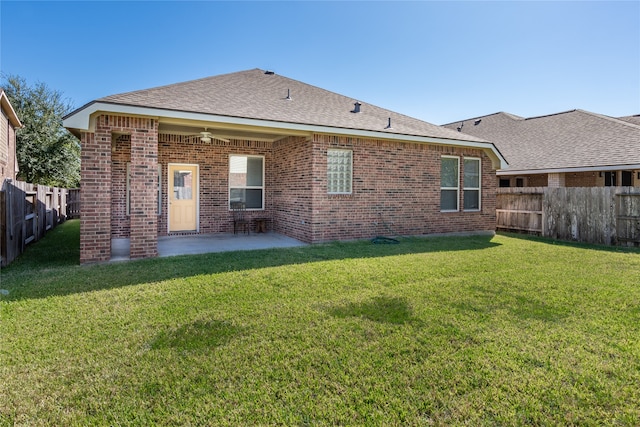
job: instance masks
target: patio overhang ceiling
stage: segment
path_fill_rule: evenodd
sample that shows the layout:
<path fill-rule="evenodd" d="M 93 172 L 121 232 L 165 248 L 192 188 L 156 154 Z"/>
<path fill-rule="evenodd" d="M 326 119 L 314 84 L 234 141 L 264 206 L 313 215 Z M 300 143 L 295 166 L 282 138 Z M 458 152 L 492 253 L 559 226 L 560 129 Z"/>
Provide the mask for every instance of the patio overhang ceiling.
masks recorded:
<path fill-rule="evenodd" d="M 170 110 L 108 103 L 96 101 L 88 104 L 65 117 L 62 125 L 78 137 L 83 132 L 95 132 L 95 119 L 102 113 L 154 118 L 158 120 L 160 133 L 173 133 L 181 135 L 191 135 L 207 129 L 217 137 L 228 139 L 242 139 L 273 142 L 291 136 L 298 136 L 311 138 L 313 134 L 324 134 L 341 135 L 358 138 L 367 138 L 448 146 L 477 148 L 486 152 L 491 160 L 494 169 L 506 169 L 509 165 L 493 143 L 456 140 L 418 135 L 411 135 L 389 132 L 335 127 L 320 125 L 276 121 L 252 118 L 217 115 L 185 111 Z"/>

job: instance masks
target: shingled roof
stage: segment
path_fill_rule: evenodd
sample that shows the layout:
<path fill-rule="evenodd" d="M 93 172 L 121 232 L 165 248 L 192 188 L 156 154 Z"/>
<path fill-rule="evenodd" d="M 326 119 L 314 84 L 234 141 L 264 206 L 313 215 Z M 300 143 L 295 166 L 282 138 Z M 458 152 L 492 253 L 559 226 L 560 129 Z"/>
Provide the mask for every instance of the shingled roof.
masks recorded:
<path fill-rule="evenodd" d="M 633 124 L 640 125 L 640 114 L 636 115 L 633 115 L 629 116 L 619 117 L 619 119 Z"/>
<path fill-rule="evenodd" d="M 525 118 L 502 112 L 455 122 L 443 126 L 491 141 L 496 145 L 509 164 L 509 170 L 498 172 L 502 174 L 535 173 L 609 169 L 623 167 L 640 168 L 640 125 L 626 121 L 577 109 L 560 113 L 537 117 Z"/>
<path fill-rule="evenodd" d="M 456 133 L 442 127 L 360 101 L 356 98 L 341 95 L 260 69 L 253 69 L 158 87 L 103 97 L 84 106 L 67 117 L 71 116 L 96 103 L 149 108 L 168 111 L 197 113 L 221 116 L 350 129 L 355 129 L 406 135 L 424 136 L 462 141 L 487 142 L 473 136 Z M 360 112 L 355 113 L 355 102 L 360 102 Z"/>

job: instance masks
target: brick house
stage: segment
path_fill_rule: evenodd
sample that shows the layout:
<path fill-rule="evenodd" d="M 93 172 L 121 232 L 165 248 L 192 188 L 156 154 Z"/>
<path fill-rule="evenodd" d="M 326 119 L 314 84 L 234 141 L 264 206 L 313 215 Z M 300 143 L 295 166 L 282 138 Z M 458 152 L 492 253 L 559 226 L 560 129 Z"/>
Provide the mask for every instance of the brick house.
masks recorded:
<path fill-rule="evenodd" d="M 492 141 L 508 161 L 510 168 L 497 170 L 500 187 L 571 187 L 640 186 L 640 115 L 615 118 L 580 110 L 571 111 L 537 117 L 525 118 L 502 112 L 446 124 L 447 128 Z"/>
<path fill-rule="evenodd" d="M 457 232 L 482 232 L 495 230 L 496 169 L 507 166 L 498 149 L 483 139 L 459 133 L 259 69 L 255 69 L 100 98 L 65 116 L 63 125 L 81 139 L 81 263 L 110 260 L 111 238 L 129 237 L 131 259 L 157 256 L 157 236 L 187 233 L 226 233 L 232 230 L 230 202 L 243 201 L 251 218 L 266 218 L 271 230 L 310 243 L 371 237 L 382 234 L 420 235 Z"/>
<path fill-rule="evenodd" d="M 0 87 L 0 108 L 1 112 L 0 131 L 0 176 L 2 180 L 7 179 L 15 180 L 18 172 L 18 165 L 16 153 L 16 129 L 23 127 L 13 108 L 5 92 Z"/>

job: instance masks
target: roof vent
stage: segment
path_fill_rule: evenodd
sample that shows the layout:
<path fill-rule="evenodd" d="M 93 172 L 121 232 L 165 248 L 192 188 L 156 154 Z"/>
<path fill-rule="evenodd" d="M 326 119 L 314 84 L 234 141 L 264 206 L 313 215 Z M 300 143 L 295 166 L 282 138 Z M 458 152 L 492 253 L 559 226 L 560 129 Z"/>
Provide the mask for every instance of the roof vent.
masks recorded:
<path fill-rule="evenodd" d="M 464 125 L 464 122 L 461 122 L 460 126 L 457 127 L 457 131 L 460 132 L 461 132 L 462 129 Z"/>
<path fill-rule="evenodd" d="M 270 70 L 267 70 L 263 73 L 267 75 L 271 75 L 275 74 L 274 71 Z"/>
<path fill-rule="evenodd" d="M 391 117 L 388 118 L 388 123 L 386 127 L 384 128 L 387 129 L 392 129 L 391 122 Z"/>
<path fill-rule="evenodd" d="M 359 102 L 357 100 L 354 104 L 354 109 L 350 112 L 354 113 L 358 113 L 360 112 L 360 108 L 362 104 Z"/>
<path fill-rule="evenodd" d="M 288 100 L 292 100 L 292 98 L 290 94 L 290 89 L 287 89 L 287 95 L 285 99 Z"/>
<path fill-rule="evenodd" d="M 483 119 L 476 119 L 474 122 L 474 124 L 475 126 L 479 125 L 482 120 Z"/>

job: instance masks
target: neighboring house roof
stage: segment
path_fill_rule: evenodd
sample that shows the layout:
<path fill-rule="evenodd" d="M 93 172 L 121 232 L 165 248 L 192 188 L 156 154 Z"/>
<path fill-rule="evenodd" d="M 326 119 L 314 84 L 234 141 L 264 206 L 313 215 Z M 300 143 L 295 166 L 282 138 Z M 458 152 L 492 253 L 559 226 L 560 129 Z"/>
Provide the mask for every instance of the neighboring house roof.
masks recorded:
<path fill-rule="evenodd" d="M 620 120 L 626 121 L 630 123 L 640 125 L 640 114 L 636 115 L 633 115 L 629 116 L 619 117 Z"/>
<path fill-rule="evenodd" d="M 489 151 L 496 167 L 506 166 L 504 159 L 492 144 L 480 138 L 460 133 L 401 114 L 362 102 L 357 99 L 341 95 L 260 69 L 254 69 L 143 90 L 103 97 L 80 108 L 64 118 L 64 126 L 72 130 L 89 130 L 92 126 L 91 121 L 98 111 L 155 116 L 159 117 L 161 129 L 169 129 L 173 120 L 173 131 L 179 130 L 178 124 L 185 125 L 186 121 L 198 121 L 214 129 L 243 126 L 245 132 L 252 127 L 257 134 L 267 128 L 273 135 L 272 140 L 296 132 L 323 132 L 365 137 L 381 138 L 482 148 Z"/>
<path fill-rule="evenodd" d="M 614 170 L 622 168 L 640 169 L 640 125 L 626 121 L 577 109 L 539 117 L 523 118 L 502 112 L 451 123 L 443 126 L 452 129 L 460 129 L 459 133 L 467 133 L 493 142 L 509 163 L 509 169 L 497 171 L 502 175 L 509 175 L 527 173 L 573 172 L 595 170 Z"/>
<path fill-rule="evenodd" d="M 3 110 L 14 127 L 15 128 L 22 128 L 23 126 L 19 119 L 8 98 L 4 90 L 0 87 L 0 105 Z"/>

